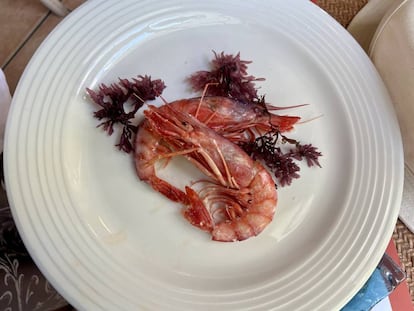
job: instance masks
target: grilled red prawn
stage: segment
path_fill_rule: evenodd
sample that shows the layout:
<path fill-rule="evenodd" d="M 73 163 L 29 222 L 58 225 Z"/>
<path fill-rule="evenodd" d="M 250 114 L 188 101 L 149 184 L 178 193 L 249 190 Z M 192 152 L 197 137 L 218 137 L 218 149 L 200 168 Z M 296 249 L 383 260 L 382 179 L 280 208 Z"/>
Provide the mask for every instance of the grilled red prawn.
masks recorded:
<path fill-rule="evenodd" d="M 228 97 L 216 96 L 207 96 L 207 97 L 184 99 L 175 101 L 160 107 L 162 110 L 169 106 L 179 111 L 191 114 L 214 131 L 236 143 L 243 142 L 250 139 L 254 139 L 255 132 L 264 133 L 276 128 L 281 132 L 292 130 L 294 125 L 300 120 L 300 117 L 294 116 L 272 114 L 264 107 L 258 104 L 244 104 Z"/>
<path fill-rule="evenodd" d="M 187 201 L 183 210 L 184 217 L 193 225 L 211 233 L 213 240 L 224 241 L 230 241 L 243 240 L 258 234 L 272 221 L 277 201 L 277 194 L 272 177 L 260 163 L 252 160 L 243 150 L 208 127 L 189 114 L 177 110 L 170 106 L 159 108 L 151 106 L 144 113 L 154 134 L 162 139 L 172 152 L 168 155 L 182 154 L 197 166 L 208 176 L 212 178 L 214 182 L 200 181 L 204 187 L 198 191 L 186 186 L 186 193 Z"/>

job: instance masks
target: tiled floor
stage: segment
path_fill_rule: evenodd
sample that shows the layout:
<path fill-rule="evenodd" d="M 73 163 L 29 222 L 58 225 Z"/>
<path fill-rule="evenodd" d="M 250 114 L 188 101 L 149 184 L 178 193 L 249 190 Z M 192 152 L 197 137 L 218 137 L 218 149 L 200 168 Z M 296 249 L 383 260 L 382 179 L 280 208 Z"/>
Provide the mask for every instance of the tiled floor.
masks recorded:
<path fill-rule="evenodd" d="M 12 94 L 13 94 L 19 79 L 31 57 L 42 42 L 53 29 L 63 18 L 57 16 L 51 12 L 38 0 L 0 0 L 0 64 L 5 74 Z M 75 9 L 86 0 L 63 0 L 62 3 L 71 10 Z"/>

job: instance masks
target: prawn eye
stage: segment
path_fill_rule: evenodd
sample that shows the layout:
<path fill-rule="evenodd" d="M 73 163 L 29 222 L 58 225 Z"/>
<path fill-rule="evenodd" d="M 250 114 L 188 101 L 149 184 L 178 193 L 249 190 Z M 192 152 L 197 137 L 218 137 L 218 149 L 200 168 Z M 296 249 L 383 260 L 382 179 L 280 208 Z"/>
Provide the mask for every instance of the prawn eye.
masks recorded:
<path fill-rule="evenodd" d="M 189 124 L 185 121 L 183 121 L 181 122 L 183 126 L 187 126 Z"/>

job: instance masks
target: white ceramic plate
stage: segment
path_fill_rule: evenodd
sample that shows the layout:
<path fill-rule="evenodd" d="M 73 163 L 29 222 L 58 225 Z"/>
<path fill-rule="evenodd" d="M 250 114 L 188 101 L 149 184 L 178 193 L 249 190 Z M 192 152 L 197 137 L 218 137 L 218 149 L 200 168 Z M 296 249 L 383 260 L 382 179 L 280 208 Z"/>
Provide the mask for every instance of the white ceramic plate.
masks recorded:
<path fill-rule="evenodd" d="M 47 39 L 30 62 L 16 91 L 7 130 L 5 159 L 8 191 L 17 225 L 33 258 L 55 287 L 79 310 L 337 310 L 352 297 L 368 278 L 380 259 L 392 234 L 401 198 L 403 174 L 402 148 L 398 126 L 386 92 L 373 66 L 352 38 L 326 14 L 308 1 L 156 1 L 89 1 L 63 21 Z M 290 186 L 279 190 L 280 199 L 274 221 L 260 236 L 239 243 L 212 242 L 208 235 L 192 227 L 181 218 L 179 208 L 138 180 L 135 174 L 131 156 L 115 150 L 115 137 L 109 138 L 94 126 L 98 123 L 92 116 L 93 106 L 85 95 L 85 88 L 141 74 L 163 79 L 168 86 L 163 95 L 169 100 L 191 96 L 184 80 L 190 73 L 205 68 L 213 50 L 234 53 L 241 52 L 242 58 L 254 61 L 249 68 L 251 74 L 268 79 L 260 86 L 269 101 L 277 105 L 310 104 L 292 111 L 306 119 L 323 116 L 315 120 L 298 126 L 291 136 L 318 146 L 323 153 L 322 169 L 301 169 L 302 177 Z"/>

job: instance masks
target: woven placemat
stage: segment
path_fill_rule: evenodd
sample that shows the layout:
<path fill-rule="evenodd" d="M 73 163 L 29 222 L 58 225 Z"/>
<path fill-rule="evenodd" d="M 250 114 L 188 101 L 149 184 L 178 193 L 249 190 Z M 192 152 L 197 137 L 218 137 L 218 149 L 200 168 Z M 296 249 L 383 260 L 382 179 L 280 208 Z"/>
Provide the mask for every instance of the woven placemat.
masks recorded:
<path fill-rule="evenodd" d="M 347 27 L 353 18 L 369 0 L 317 0 L 317 4 L 338 21 L 342 26 Z"/>
<path fill-rule="evenodd" d="M 399 219 L 394 230 L 393 237 L 401 263 L 402 267 L 405 271 L 407 275 L 407 282 L 411 296 L 412 301 L 414 304 L 414 235 Z M 336 19 L 339 23 L 345 27 L 347 27 L 354 17 L 364 6 L 369 0 L 317 0 L 317 4 L 329 14 Z"/>
<path fill-rule="evenodd" d="M 401 262 L 402 267 L 405 271 L 407 275 L 407 282 L 413 303 L 414 303 L 414 270 L 413 266 L 414 260 L 414 235 L 399 219 L 394 230 L 393 237 Z"/>

